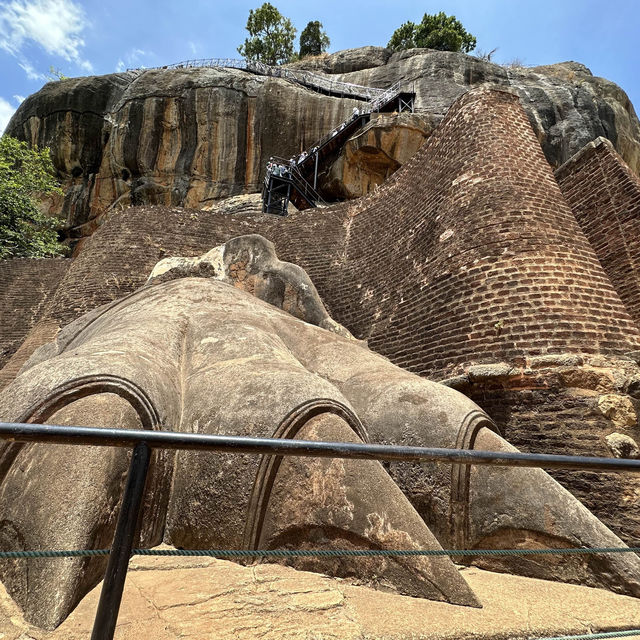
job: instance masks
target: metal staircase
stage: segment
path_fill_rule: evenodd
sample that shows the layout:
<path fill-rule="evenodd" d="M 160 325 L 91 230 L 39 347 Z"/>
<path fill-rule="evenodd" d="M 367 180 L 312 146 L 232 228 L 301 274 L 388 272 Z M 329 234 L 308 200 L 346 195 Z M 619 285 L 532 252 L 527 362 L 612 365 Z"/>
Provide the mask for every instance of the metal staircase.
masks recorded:
<path fill-rule="evenodd" d="M 354 109 L 353 115 L 331 131 L 307 150 L 295 157 L 288 160 L 276 157 L 270 157 L 267 167 L 262 194 L 263 200 L 263 212 L 279 215 L 287 215 L 288 202 L 292 202 L 300 211 L 324 203 L 317 192 L 317 183 L 319 172 L 331 163 L 346 141 L 369 122 L 372 114 L 378 112 L 413 111 L 415 94 L 403 91 L 399 82 L 384 90 L 380 90 L 376 96 L 366 102 L 363 109 Z"/>
<path fill-rule="evenodd" d="M 301 210 L 317 206 L 323 202 L 317 191 L 317 183 L 319 172 L 331 163 L 346 141 L 367 124 L 375 112 L 413 111 L 415 93 L 402 91 L 399 81 L 387 89 L 371 87 L 338 81 L 328 76 L 288 67 L 267 65 L 259 62 L 226 58 L 188 60 L 152 69 L 223 68 L 235 68 L 259 75 L 281 78 L 327 95 L 364 101 L 363 108 L 355 110 L 350 117 L 301 154 L 288 160 L 272 156 L 268 161 L 262 194 L 263 198 L 263 212 L 286 216 L 289 201 Z M 143 68 L 126 70 L 140 72 L 152 70 Z"/>

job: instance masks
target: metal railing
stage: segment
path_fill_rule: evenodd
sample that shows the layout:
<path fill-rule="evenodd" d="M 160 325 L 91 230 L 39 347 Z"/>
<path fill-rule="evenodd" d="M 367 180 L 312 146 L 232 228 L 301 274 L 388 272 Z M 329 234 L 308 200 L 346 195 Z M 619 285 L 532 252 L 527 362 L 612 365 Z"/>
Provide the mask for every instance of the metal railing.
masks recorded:
<path fill-rule="evenodd" d="M 371 87 L 335 80 L 330 77 L 299 69 L 294 69 L 282 66 L 271 66 L 260 62 L 241 59 L 223 58 L 210 58 L 208 59 L 194 59 L 162 66 L 146 68 L 143 70 L 154 69 L 218 68 L 231 68 L 243 70 L 260 75 L 283 78 L 308 87 L 312 89 L 343 97 L 350 97 L 361 100 L 372 100 L 384 93 L 385 89 Z M 140 68 L 133 68 L 126 71 L 138 71 Z"/>
<path fill-rule="evenodd" d="M 423 461 L 482 465 L 640 472 L 640 460 L 611 458 L 419 447 L 357 443 L 329 442 L 184 433 L 177 432 L 31 424 L 0 422 L 0 438 L 14 442 L 102 446 L 133 448 L 133 452 L 92 633 L 91 640 L 113 640 L 129 561 L 143 501 L 143 495 L 152 449 L 190 450 L 244 454 L 360 459 L 367 460 L 419 462 Z M 362 550 L 361 556 L 374 551 L 388 555 L 479 555 L 485 551 L 473 549 L 456 551 L 432 550 Z M 486 550 L 490 554 L 563 553 L 578 553 L 599 552 L 606 553 L 634 551 L 625 547 L 620 549 L 598 549 Z M 72 552 L 32 552 L 26 551 L 5 553 L 6 557 L 49 557 L 81 555 L 104 555 L 106 550 Z M 220 552 L 212 552 L 211 555 L 277 555 L 280 550 Z M 152 550 L 148 550 L 148 555 L 170 555 Z M 345 555 L 358 555 L 358 550 L 346 550 Z M 312 550 L 302 550 L 308 554 L 323 555 Z M 288 550 L 287 555 L 295 555 L 295 550 Z M 181 551 L 180 555 L 190 555 L 188 551 Z M 208 555 L 206 551 L 193 554 Z"/>
<path fill-rule="evenodd" d="M 291 164 L 291 160 L 287 160 L 276 156 L 272 156 L 267 165 L 267 170 L 265 178 L 265 186 L 268 186 L 268 180 L 272 174 L 292 181 L 298 191 L 308 200 L 315 203 L 317 202 L 324 203 L 320 195 L 303 176 L 299 169 L 300 162 L 296 159 Z"/>
<path fill-rule="evenodd" d="M 300 154 L 288 160 L 272 156 L 269 160 L 265 177 L 265 187 L 268 191 L 268 184 L 273 171 L 290 173 L 291 177 L 295 176 L 296 187 L 308 200 L 310 195 L 313 203 L 322 201 L 316 190 L 316 184 L 318 168 L 318 154 L 322 148 L 336 138 L 336 136 L 358 120 L 362 120 L 386 105 L 401 94 L 401 82 L 398 81 L 375 97 L 368 101 L 362 109 L 355 109 L 351 116 L 330 131 Z M 315 160 L 314 184 L 313 188 L 304 177 L 299 167 L 311 160 Z"/>
<path fill-rule="evenodd" d="M 381 93 L 367 102 L 366 106 L 354 113 L 339 125 L 333 129 L 311 146 L 303 153 L 306 155 L 305 159 L 313 154 L 313 149 L 318 149 L 326 144 L 336 135 L 352 122 L 361 117 L 375 112 L 395 98 L 401 93 L 401 83 L 399 80 L 386 90 L 381 90 Z"/>

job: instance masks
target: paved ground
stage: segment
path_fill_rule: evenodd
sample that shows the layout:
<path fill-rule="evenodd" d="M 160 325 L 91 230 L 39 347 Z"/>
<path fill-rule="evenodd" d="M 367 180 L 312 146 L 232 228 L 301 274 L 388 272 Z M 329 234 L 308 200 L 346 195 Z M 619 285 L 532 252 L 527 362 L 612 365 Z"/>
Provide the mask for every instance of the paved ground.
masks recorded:
<path fill-rule="evenodd" d="M 258 638 L 262 640 L 446 640 L 512 640 L 595 631 L 640 628 L 640 600 L 616 595 L 601 590 L 510 576 L 473 569 L 463 569 L 464 575 L 483 602 L 483 609 L 459 607 L 380 592 L 344 581 L 275 565 L 242 566 L 222 560 L 179 558 L 137 558 L 132 561 L 116 635 L 117 640 L 151 639 L 156 640 L 241 640 Z M 100 585 L 86 597 L 68 619 L 53 633 L 43 632 L 25 623 L 18 609 L 0 585 L 0 640 L 85 640 L 89 638 Z"/>

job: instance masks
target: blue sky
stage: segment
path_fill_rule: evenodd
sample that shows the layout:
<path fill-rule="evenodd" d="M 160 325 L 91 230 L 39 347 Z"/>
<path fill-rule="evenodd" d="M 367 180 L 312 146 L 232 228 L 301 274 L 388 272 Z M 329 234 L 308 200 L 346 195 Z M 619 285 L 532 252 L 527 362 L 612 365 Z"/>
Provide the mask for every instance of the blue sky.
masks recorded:
<path fill-rule="evenodd" d="M 249 10 L 260 5 L 260 0 L 158 2 L 130 0 L 0 0 L 0 133 L 21 100 L 42 87 L 51 66 L 68 76 L 109 73 L 129 67 L 154 66 L 200 57 L 239 57 L 236 48 L 247 36 L 244 28 Z M 507 62 L 518 59 L 528 66 L 573 60 L 586 64 L 594 74 L 615 81 L 628 93 L 636 108 L 640 109 L 640 0 L 448 0 L 416 2 L 408 0 L 324 0 L 320 3 L 297 0 L 272 0 L 272 4 L 293 21 L 299 33 L 309 20 L 320 19 L 331 39 L 330 51 L 367 45 L 385 45 L 395 28 L 407 20 L 419 21 L 424 13 L 443 11 L 457 16 L 478 41 L 478 48 L 487 51 L 497 47 L 494 61 Z"/>

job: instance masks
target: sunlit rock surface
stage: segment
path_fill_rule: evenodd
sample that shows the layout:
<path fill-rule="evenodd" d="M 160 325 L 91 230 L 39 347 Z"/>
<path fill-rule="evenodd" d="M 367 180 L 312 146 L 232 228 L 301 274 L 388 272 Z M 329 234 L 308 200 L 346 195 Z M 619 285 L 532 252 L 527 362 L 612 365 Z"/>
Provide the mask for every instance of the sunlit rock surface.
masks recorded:
<path fill-rule="evenodd" d="M 53 212 L 63 211 L 68 236 L 83 237 L 92 234 L 106 210 L 141 204 L 177 205 L 206 210 L 218 198 L 260 191 L 266 161 L 272 154 L 288 158 L 312 145 L 364 103 L 355 100 L 323 95 L 283 79 L 261 76 L 237 69 L 157 69 L 74 79 L 50 83 L 22 103 L 6 132 L 35 144 L 50 146 L 66 192 L 64 200 L 46 203 Z M 314 58 L 295 65 L 342 81 L 385 88 L 400 80 L 405 91 L 416 91 L 416 108 L 424 123 L 389 122 L 352 141 L 332 169 L 323 168 L 328 178 L 327 197 L 353 197 L 370 190 L 405 160 L 399 145 L 413 151 L 460 94 L 481 83 L 511 86 L 518 92 L 550 164 L 558 166 L 598 135 L 608 138 L 635 172 L 640 172 L 640 125 L 625 92 L 610 81 L 592 76 L 585 66 L 571 62 L 536 68 L 507 68 L 463 54 L 417 49 L 392 54 L 386 49 L 367 47 Z"/>

